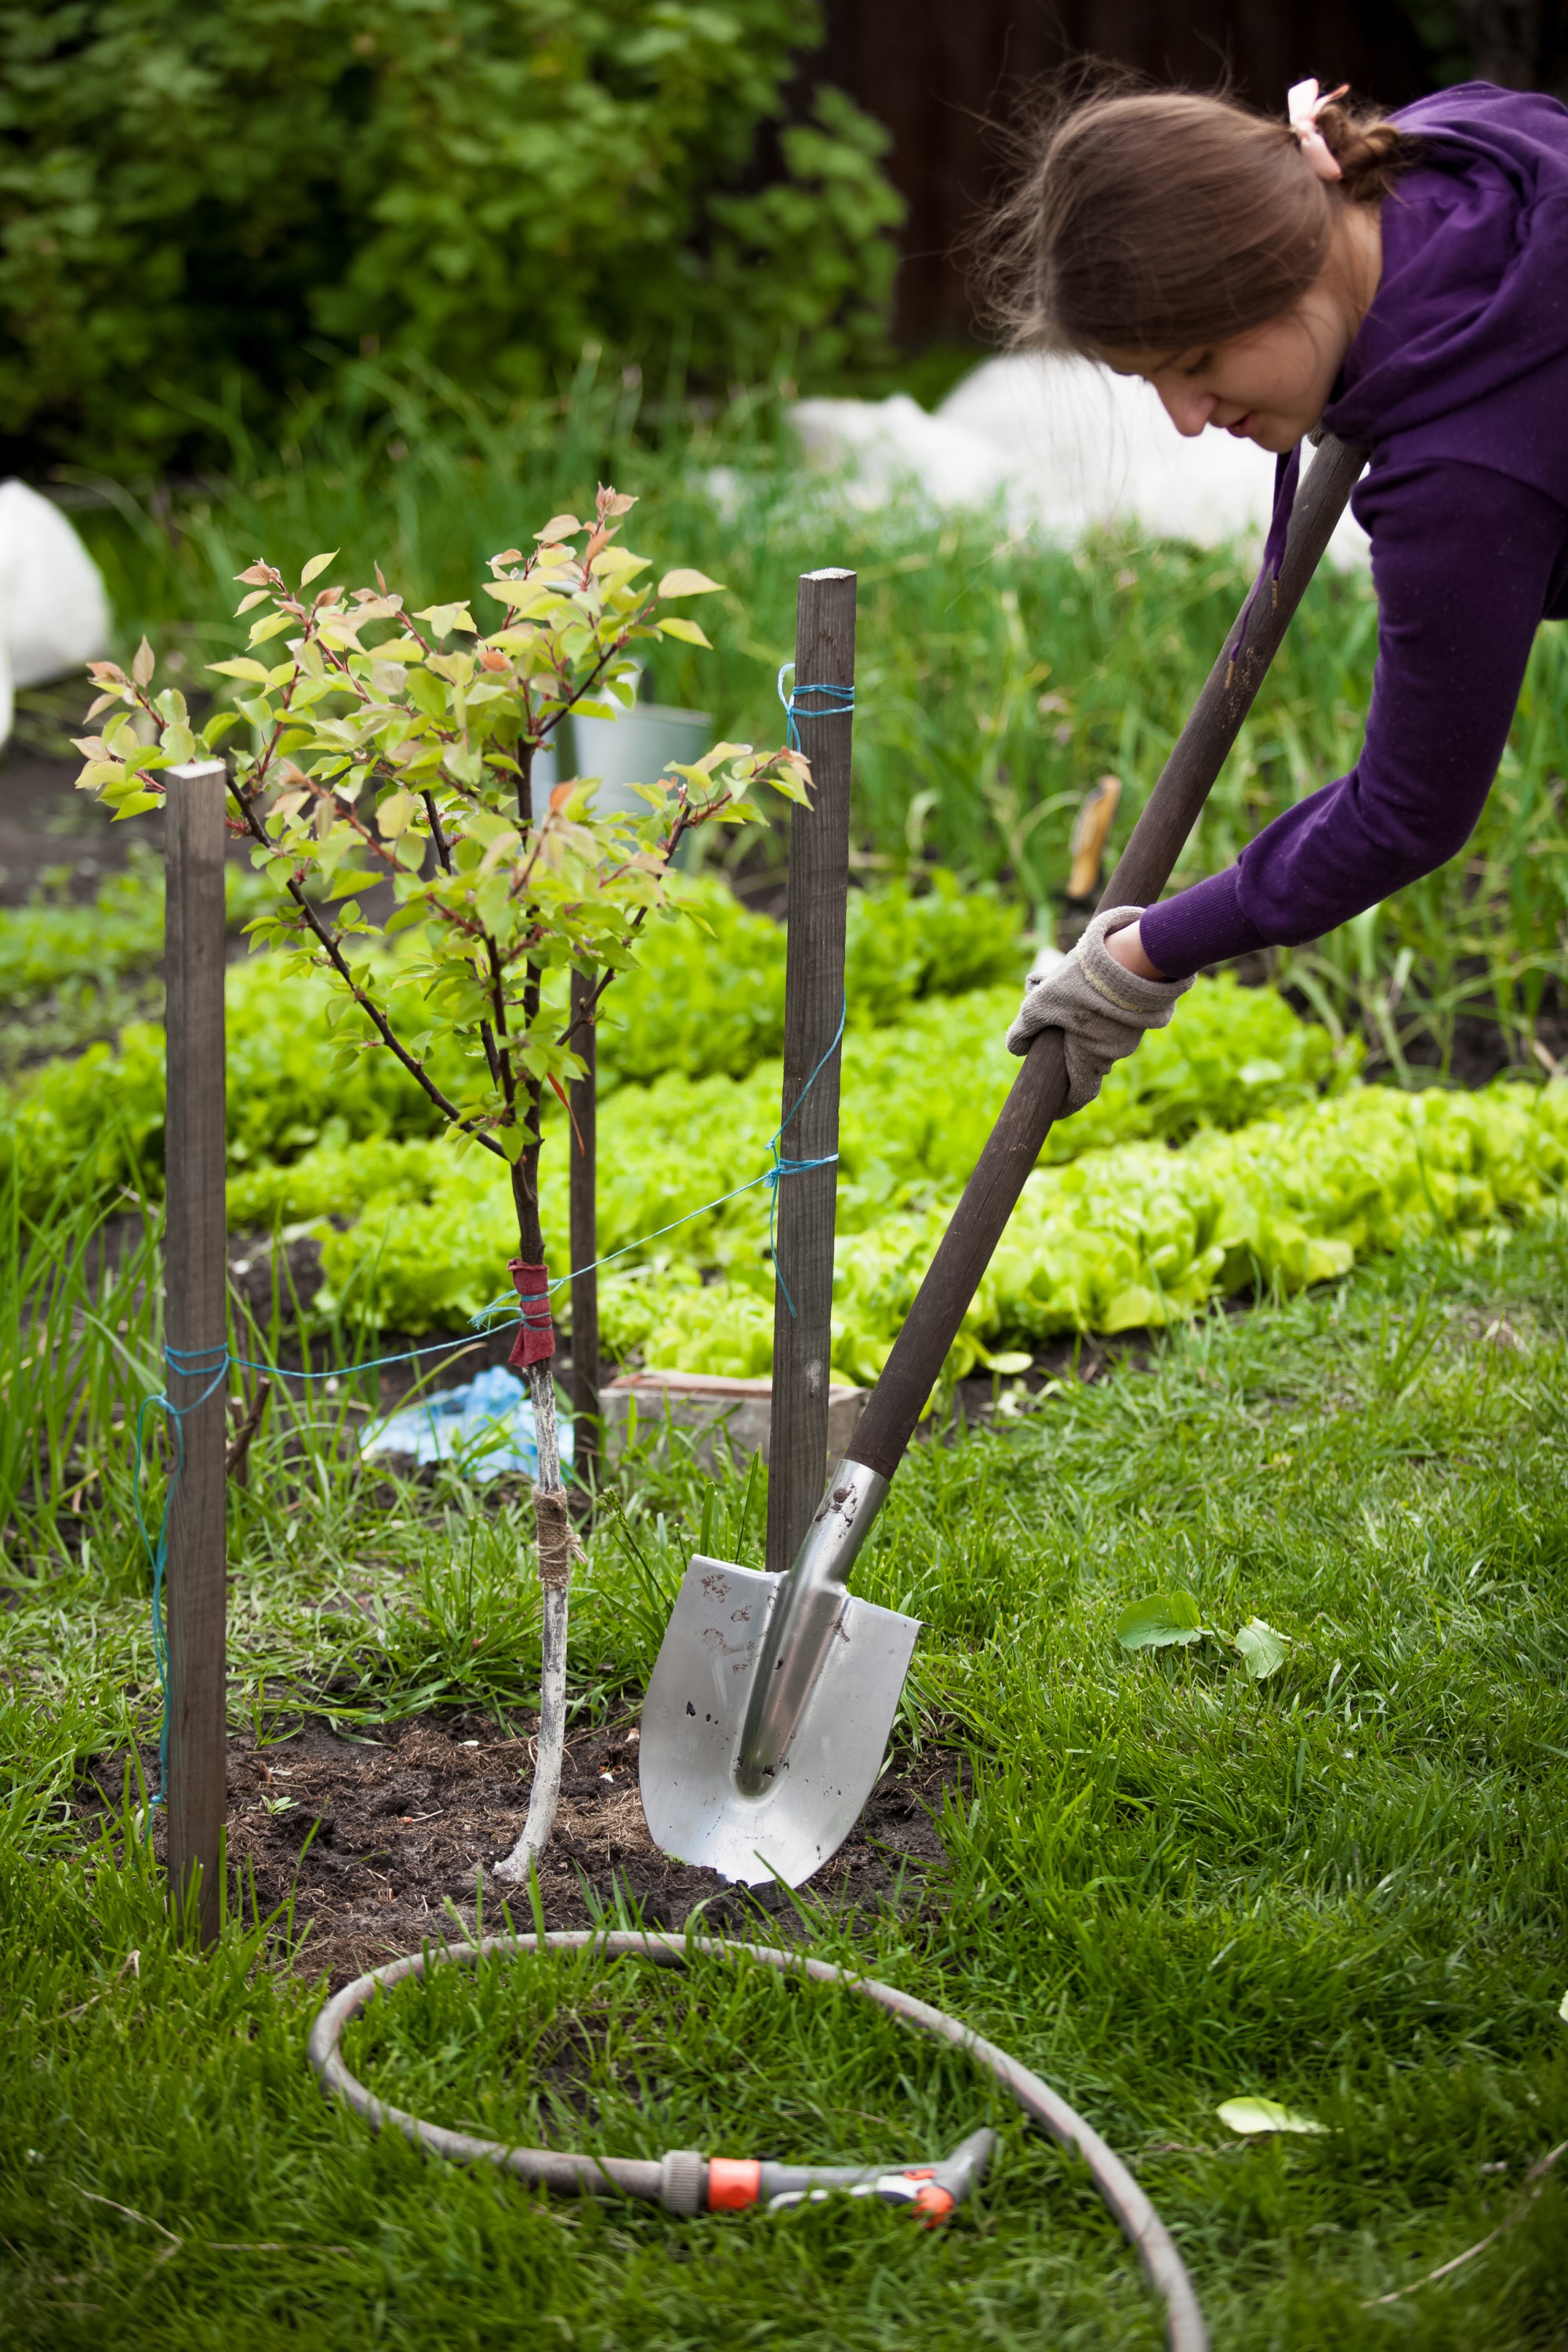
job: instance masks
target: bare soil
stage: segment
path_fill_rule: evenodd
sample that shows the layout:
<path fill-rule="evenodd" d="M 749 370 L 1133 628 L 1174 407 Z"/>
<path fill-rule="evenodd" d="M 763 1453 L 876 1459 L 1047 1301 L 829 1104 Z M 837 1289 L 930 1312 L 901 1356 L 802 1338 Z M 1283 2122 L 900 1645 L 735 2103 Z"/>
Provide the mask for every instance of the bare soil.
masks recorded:
<path fill-rule="evenodd" d="M 504 1898 L 520 1929 L 531 1927 L 529 1896 L 491 1875 L 524 1826 L 536 1721 L 523 1716 L 504 1730 L 489 1717 L 430 1713 L 386 1730 L 377 1741 L 343 1738 L 312 1722 L 287 1739 L 258 1750 L 249 1731 L 229 1741 L 228 1847 L 236 1899 L 268 1915 L 292 1899 L 295 1931 L 309 1927 L 300 1965 L 335 1986 L 428 1941 L 473 1931 L 478 1873 L 482 1870 L 485 1921 L 497 1927 Z M 797 1928 L 795 1908 L 777 1888 L 746 1891 L 661 1854 L 647 1830 L 637 1787 L 637 1727 L 632 1719 L 576 1733 L 568 1742 L 557 1823 L 539 1878 L 547 1927 L 587 1927 L 624 1905 L 647 1925 L 679 1928 L 699 1913 L 702 1927 L 787 1939 Z M 810 1884 L 810 1896 L 851 1913 L 920 1907 L 927 1874 L 945 1858 L 934 1824 L 945 1787 L 963 1788 L 968 1765 L 951 1750 L 929 1749 L 920 1758 L 902 1757 L 873 1793 L 853 1834 Z M 79 1819 L 89 1828 L 120 1807 L 127 1759 L 124 1748 L 92 1760 L 79 1788 Z M 153 1837 L 161 1859 L 164 1833 L 161 1815 Z"/>
<path fill-rule="evenodd" d="M 147 815 L 114 823 L 89 797 L 74 793 L 74 778 L 79 772 L 80 761 L 49 756 L 15 739 L 0 757 L 0 905 L 21 905 L 48 870 L 68 866 L 79 896 L 89 896 L 105 876 L 127 863 L 132 841 L 140 838 L 159 848 L 162 843 L 162 825 Z"/>

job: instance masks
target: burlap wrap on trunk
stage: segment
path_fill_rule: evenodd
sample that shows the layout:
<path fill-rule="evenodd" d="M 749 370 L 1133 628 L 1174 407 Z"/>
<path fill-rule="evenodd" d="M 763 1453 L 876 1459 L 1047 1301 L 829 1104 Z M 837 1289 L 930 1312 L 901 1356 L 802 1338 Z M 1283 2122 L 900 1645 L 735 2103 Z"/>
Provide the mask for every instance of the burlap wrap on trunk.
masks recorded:
<path fill-rule="evenodd" d="M 535 1490 L 534 1503 L 540 1581 L 546 1590 L 565 1590 L 570 1584 L 574 1561 L 582 1550 L 570 1520 L 565 1494 Z"/>

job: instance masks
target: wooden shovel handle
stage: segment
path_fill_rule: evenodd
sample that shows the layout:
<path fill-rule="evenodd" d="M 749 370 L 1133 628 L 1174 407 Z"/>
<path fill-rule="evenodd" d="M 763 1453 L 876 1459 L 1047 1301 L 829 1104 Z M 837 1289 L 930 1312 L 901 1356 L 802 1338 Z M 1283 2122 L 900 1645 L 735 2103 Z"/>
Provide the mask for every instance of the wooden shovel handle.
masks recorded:
<path fill-rule="evenodd" d="M 1065 1107 L 1067 1080 L 1061 1032 L 1048 1028 L 1037 1034 L 862 1415 L 847 1457 L 890 1479 L 899 1465 L 954 1338 L 1052 1126 Z M 1166 885 L 1366 460 L 1366 452 L 1325 436 L 1297 495 L 1277 589 L 1262 575 L 1251 598 L 1244 642 L 1233 666 L 1223 650 L 1131 835 L 1100 904 L 1148 906 Z"/>

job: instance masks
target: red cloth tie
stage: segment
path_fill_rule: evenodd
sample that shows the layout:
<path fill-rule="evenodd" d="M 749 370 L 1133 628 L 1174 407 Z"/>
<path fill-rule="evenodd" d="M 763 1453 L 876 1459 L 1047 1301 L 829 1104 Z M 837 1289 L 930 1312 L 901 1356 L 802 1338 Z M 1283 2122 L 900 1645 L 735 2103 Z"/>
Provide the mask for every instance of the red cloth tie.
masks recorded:
<path fill-rule="evenodd" d="M 508 1360 L 511 1368 L 522 1368 L 552 1359 L 555 1351 L 555 1339 L 549 1299 L 549 1277 L 545 1264 L 532 1265 L 520 1259 L 510 1262 L 509 1269 L 519 1293 L 521 1307 L 521 1323 Z"/>

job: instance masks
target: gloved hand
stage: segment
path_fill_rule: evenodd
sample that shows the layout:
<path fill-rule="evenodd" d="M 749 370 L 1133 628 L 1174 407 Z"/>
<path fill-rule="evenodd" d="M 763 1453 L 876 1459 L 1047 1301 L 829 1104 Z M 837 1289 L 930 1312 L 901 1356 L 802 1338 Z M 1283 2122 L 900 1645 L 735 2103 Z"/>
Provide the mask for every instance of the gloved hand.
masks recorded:
<path fill-rule="evenodd" d="M 1077 1111 L 1094 1099 L 1111 1065 L 1133 1051 L 1145 1030 L 1167 1025 L 1178 998 L 1191 986 L 1191 980 L 1151 981 L 1129 971 L 1111 956 L 1104 942 L 1109 935 L 1138 920 L 1144 909 L 1124 906 L 1095 915 L 1076 947 L 1045 976 L 1027 986 L 1022 1006 L 1006 1037 L 1010 1052 L 1022 1056 L 1039 1030 L 1054 1026 L 1063 1031 L 1069 1087 L 1068 1111 Z"/>

